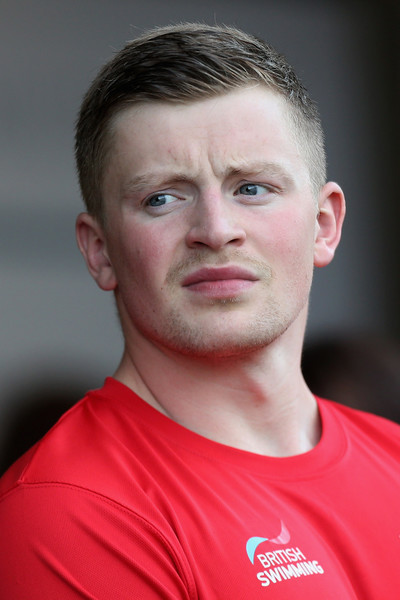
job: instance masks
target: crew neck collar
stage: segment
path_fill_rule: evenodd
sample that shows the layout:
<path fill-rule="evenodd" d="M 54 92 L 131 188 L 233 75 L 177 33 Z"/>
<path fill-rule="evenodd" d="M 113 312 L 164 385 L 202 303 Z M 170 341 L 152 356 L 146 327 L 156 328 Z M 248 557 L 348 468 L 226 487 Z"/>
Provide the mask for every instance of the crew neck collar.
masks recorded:
<path fill-rule="evenodd" d="M 317 477 L 328 469 L 335 467 L 345 454 L 347 447 L 347 438 L 333 403 L 316 396 L 322 427 L 321 438 L 314 448 L 302 454 L 281 458 L 266 456 L 239 449 L 211 440 L 180 425 L 151 406 L 125 385 L 111 377 L 107 377 L 103 388 L 95 392 L 108 400 L 113 409 L 125 413 L 125 419 L 131 419 L 149 431 L 149 439 L 153 436 L 161 436 L 171 444 L 180 447 L 180 451 L 201 455 L 207 460 L 218 461 L 232 468 L 256 472 L 271 479 L 305 479 Z"/>

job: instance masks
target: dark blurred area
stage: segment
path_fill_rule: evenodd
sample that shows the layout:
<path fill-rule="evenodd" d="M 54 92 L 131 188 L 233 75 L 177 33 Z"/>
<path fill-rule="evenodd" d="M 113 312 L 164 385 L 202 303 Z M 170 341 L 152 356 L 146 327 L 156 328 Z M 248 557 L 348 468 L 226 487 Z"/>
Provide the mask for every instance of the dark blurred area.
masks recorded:
<path fill-rule="evenodd" d="M 10 399 L 10 406 L 7 418 L 7 427 L 3 435 L 0 439 L 0 475 L 25 452 L 45 435 L 48 430 L 53 426 L 64 413 L 83 397 L 86 391 L 84 385 L 78 381 L 67 381 L 62 376 L 58 379 L 54 379 L 49 383 L 38 383 L 18 389 L 15 393 L 15 397 Z M 42 381 L 47 381 L 45 376 Z"/>
<path fill-rule="evenodd" d="M 360 335 L 351 337 L 333 337 L 305 344 L 302 361 L 303 374 L 310 389 L 318 396 L 330 399 L 357 409 L 364 410 L 387 418 L 396 422 L 400 423 L 400 346 L 398 342 L 375 335 Z"/>

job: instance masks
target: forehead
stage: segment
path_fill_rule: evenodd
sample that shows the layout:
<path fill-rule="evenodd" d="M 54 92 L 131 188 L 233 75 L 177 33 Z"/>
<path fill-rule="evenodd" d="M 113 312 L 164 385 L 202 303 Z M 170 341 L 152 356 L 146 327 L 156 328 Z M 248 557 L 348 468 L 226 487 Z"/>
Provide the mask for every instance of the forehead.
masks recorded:
<path fill-rule="evenodd" d="M 245 162 L 266 161 L 285 164 L 299 163 L 300 157 L 288 114 L 289 109 L 284 98 L 260 85 L 233 91 L 223 95 L 186 104 L 175 104 L 160 102 L 148 102 L 124 109 L 113 121 L 113 139 L 108 172 L 129 170 L 137 172 L 177 167 L 194 171 L 203 169 L 206 161 L 215 172 L 224 170 L 228 162 L 232 168 Z"/>

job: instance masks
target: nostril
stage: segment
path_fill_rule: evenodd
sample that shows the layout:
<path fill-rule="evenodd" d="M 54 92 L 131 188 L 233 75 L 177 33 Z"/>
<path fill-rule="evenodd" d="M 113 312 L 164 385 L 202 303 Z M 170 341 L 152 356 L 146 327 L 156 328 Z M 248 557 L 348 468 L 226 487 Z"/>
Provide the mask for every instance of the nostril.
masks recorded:
<path fill-rule="evenodd" d="M 243 243 L 246 237 L 244 230 L 240 231 L 234 231 L 230 228 L 221 229 L 209 228 L 197 228 L 191 230 L 188 234 L 186 239 L 188 246 L 206 246 L 213 249 L 218 249 L 228 245 L 239 245 Z"/>

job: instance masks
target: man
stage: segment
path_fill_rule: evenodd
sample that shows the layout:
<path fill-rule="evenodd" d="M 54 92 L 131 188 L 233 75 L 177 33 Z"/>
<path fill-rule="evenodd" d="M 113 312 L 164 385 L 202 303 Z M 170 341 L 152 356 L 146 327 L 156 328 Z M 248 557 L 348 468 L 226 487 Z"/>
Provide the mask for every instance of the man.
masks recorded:
<path fill-rule="evenodd" d="M 396 565 L 400 550 L 399 481 L 400 435 L 397 425 L 314 397 L 302 380 L 300 361 L 313 268 L 330 263 L 340 238 L 345 209 L 343 192 L 335 182 L 326 183 L 322 133 L 317 110 L 286 61 L 265 43 L 230 28 L 185 25 L 155 30 L 128 44 L 98 75 L 85 97 L 77 124 L 76 152 L 80 183 L 88 211 L 77 218 L 77 240 L 90 272 L 101 289 L 114 292 L 126 345 L 118 370 L 100 390 L 91 392 L 3 477 L 0 515 L 3 558 L 0 575 L 1 597 L 17 599 L 198 599 L 289 598 L 361 600 L 397 598 L 400 580 Z"/>

